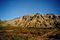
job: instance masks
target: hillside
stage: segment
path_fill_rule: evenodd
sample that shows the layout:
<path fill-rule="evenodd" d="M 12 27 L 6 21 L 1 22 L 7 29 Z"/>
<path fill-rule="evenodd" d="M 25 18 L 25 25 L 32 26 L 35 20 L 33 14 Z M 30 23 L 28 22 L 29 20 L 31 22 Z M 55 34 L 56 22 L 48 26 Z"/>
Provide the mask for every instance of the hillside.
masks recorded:
<path fill-rule="evenodd" d="M 54 39 L 59 40 L 60 40 L 60 15 L 50 14 L 40 14 L 39 13 L 35 14 L 27 15 L 20 17 L 10 20 L 8 20 L 4 21 L 0 20 L 0 40 L 56 40 Z M 4 38 L 6 39 L 3 39 Z"/>
<path fill-rule="evenodd" d="M 44 28 L 52 27 L 56 26 L 57 23 L 60 24 L 60 16 L 52 14 L 34 14 L 32 15 L 28 15 L 24 16 L 11 20 L 10 20 L 6 22 L 12 25 L 20 26 L 25 27 L 41 27 L 39 28 L 46 27 Z M 33 24 L 33 25 L 32 26 L 32 24 Z"/>

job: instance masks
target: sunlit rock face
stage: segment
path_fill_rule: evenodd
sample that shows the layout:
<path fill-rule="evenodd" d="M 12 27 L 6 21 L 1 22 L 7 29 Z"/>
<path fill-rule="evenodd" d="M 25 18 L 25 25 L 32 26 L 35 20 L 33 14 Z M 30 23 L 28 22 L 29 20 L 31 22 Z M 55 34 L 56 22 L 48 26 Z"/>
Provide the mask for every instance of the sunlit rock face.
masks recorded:
<path fill-rule="evenodd" d="M 50 14 L 42 14 L 36 13 L 38 14 L 35 14 L 31 15 L 33 14 L 24 16 L 11 20 L 9 20 L 6 22 L 14 26 L 18 26 L 29 27 L 33 27 L 46 28 L 58 26 L 57 23 L 60 24 L 60 15 Z"/>
<path fill-rule="evenodd" d="M 8 20 L 4 21 L 0 20 L 0 39 L 3 40 L 18 40 L 18 39 L 21 40 L 26 40 L 24 39 L 31 40 L 60 40 L 60 15 L 50 14 L 40 14 L 39 13 L 35 14 L 27 15 L 20 17 L 10 20 Z M 5 38 L 6 39 L 4 39 L 4 38 Z M 21 39 L 21 38 L 22 38 L 23 39 Z M 17 38 L 17 39 L 16 39 L 16 38 Z"/>

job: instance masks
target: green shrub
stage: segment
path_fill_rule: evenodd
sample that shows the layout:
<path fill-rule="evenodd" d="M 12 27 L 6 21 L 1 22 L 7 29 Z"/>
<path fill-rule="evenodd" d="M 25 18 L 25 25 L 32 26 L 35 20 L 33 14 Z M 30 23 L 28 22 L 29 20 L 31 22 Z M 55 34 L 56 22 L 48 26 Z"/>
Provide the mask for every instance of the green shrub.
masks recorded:
<path fill-rule="evenodd" d="M 5 28 L 6 27 L 0 26 L 0 30 L 4 30 Z"/>
<path fill-rule="evenodd" d="M 14 37 L 14 40 L 28 40 L 28 38 L 26 37 L 22 38 Z"/>

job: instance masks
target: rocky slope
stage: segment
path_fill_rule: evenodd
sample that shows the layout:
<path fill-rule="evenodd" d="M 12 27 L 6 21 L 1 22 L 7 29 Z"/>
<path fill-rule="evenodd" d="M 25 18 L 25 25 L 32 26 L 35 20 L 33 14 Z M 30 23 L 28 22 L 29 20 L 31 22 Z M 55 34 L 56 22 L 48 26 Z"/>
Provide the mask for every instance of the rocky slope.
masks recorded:
<path fill-rule="evenodd" d="M 60 19 L 60 15 L 48 14 L 40 14 L 36 13 L 38 14 L 28 15 L 21 17 L 11 20 L 10 20 L 6 22 L 12 25 L 25 27 L 36 27 L 45 28 L 58 26 L 60 25 Z M 57 25 L 58 23 L 59 25 Z"/>
<path fill-rule="evenodd" d="M 0 21 L 0 40 L 56 40 L 60 40 L 60 15 L 50 14 L 40 14 L 36 13 L 38 14 L 28 15 L 24 16 L 10 20 L 4 21 Z M 4 38 L 5 38 L 6 39 L 4 39 Z"/>

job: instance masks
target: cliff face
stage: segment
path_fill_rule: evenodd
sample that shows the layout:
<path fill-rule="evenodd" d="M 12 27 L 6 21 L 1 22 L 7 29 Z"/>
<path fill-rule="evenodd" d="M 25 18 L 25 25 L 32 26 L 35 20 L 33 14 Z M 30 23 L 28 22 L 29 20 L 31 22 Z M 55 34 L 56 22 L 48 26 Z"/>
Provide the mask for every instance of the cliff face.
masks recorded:
<path fill-rule="evenodd" d="M 36 27 L 45 28 L 57 26 L 57 23 L 60 24 L 60 16 L 52 14 L 32 14 L 34 15 L 29 15 L 21 17 L 11 20 L 7 21 L 7 23 L 8 23 L 15 26 L 16 26 L 29 27 Z"/>

